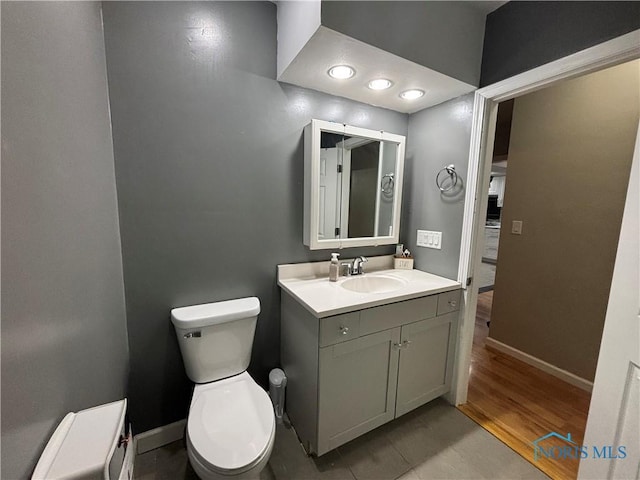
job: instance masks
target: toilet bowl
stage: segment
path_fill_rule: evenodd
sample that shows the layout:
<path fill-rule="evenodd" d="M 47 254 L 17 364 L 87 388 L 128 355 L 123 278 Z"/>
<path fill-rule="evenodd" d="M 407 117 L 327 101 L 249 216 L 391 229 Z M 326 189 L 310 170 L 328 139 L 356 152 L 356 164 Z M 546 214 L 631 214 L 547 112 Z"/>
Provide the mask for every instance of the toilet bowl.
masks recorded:
<path fill-rule="evenodd" d="M 189 458 L 196 473 L 203 479 L 236 478 L 256 478 L 268 461 L 275 439 L 275 418 L 271 402 L 265 391 L 259 387 L 246 371 L 233 377 L 207 384 L 196 385 L 191 403 L 187 426 L 187 447 Z"/>
<path fill-rule="evenodd" d="M 258 299 L 253 297 L 243 299 L 172 309 L 172 318 L 188 376 L 196 383 L 192 398 L 187 421 L 186 438 L 188 458 L 196 474 L 203 480 L 238 479 L 255 479 L 267 464 L 274 445 L 276 427 L 274 410 L 269 396 L 246 371 L 249 361 L 257 317 L 261 308 Z"/>

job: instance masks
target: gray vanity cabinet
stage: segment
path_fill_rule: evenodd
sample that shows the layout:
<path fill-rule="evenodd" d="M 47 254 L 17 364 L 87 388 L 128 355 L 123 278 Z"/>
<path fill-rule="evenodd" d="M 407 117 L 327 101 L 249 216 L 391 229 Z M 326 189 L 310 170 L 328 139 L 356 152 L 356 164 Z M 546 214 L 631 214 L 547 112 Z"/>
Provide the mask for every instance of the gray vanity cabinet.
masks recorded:
<path fill-rule="evenodd" d="M 321 455 L 447 392 L 450 387 L 455 345 L 460 289 L 318 319 L 286 292 L 282 292 L 281 343 L 282 365 L 288 377 L 287 393 L 285 408 L 294 427 L 307 452 Z"/>
<path fill-rule="evenodd" d="M 455 338 L 453 332 L 457 318 L 457 312 L 409 324 L 402 327 L 396 403 L 396 418 L 447 392 L 450 384 L 452 369 L 447 367 L 452 362 L 452 357 L 455 346 Z"/>
<path fill-rule="evenodd" d="M 396 381 L 398 369 L 398 357 L 395 350 L 400 338 L 400 329 L 396 328 L 361 337 L 360 338 L 320 349 L 319 370 L 318 453 L 329 451 L 393 419 L 395 414 Z"/>

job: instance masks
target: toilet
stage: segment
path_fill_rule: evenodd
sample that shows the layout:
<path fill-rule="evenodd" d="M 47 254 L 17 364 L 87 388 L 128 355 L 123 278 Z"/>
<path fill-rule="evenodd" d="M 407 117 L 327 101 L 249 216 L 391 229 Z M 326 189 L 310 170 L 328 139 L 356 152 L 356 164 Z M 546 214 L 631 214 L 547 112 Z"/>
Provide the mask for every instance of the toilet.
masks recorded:
<path fill-rule="evenodd" d="M 258 478 L 260 471 L 266 466 L 273 448 L 275 437 L 275 414 L 269 396 L 246 371 L 249 364 L 257 318 L 260 311 L 260 303 L 256 297 L 172 309 L 171 314 L 188 377 L 196 383 L 189 410 L 186 432 L 187 453 L 193 469 L 201 479 L 206 480 Z"/>

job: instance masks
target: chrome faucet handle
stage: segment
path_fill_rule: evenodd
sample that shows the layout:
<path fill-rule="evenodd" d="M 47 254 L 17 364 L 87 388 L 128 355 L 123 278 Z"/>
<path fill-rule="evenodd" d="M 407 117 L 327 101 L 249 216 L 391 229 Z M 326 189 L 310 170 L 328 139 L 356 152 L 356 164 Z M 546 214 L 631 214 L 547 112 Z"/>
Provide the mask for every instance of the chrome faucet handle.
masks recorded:
<path fill-rule="evenodd" d="M 363 264 L 367 262 L 368 262 L 368 258 L 361 256 L 360 258 L 359 273 L 362 274 L 364 273 L 363 268 Z"/>
<path fill-rule="evenodd" d="M 344 262 L 346 263 L 341 263 L 340 266 L 341 267 L 343 272 L 342 275 L 345 276 L 351 276 L 352 274 L 352 264 L 350 263 Z"/>
<path fill-rule="evenodd" d="M 365 263 L 369 260 L 367 258 L 363 256 L 358 256 L 360 257 L 356 257 L 353 261 L 353 265 L 352 270 L 354 275 L 364 274 L 363 273 L 363 263 Z"/>

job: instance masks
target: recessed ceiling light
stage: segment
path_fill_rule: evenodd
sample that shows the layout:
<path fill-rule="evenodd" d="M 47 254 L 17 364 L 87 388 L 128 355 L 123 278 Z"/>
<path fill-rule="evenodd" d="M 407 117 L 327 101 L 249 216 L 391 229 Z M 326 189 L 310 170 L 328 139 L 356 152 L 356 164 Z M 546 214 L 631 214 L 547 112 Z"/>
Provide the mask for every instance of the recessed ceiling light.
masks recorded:
<path fill-rule="evenodd" d="M 351 67 L 347 65 L 336 65 L 329 69 L 328 73 L 332 78 L 341 79 L 349 79 L 355 75 L 355 70 Z"/>
<path fill-rule="evenodd" d="M 407 90 L 403 92 L 400 94 L 401 98 L 408 100 L 413 100 L 421 97 L 426 93 L 422 90 L 418 89 L 410 89 L 412 90 Z"/>
<path fill-rule="evenodd" d="M 375 79 L 370 81 L 368 85 L 369 88 L 373 90 L 383 90 L 387 89 L 391 87 L 392 83 L 390 80 L 382 78 L 378 78 L 380 79 Z"/>

